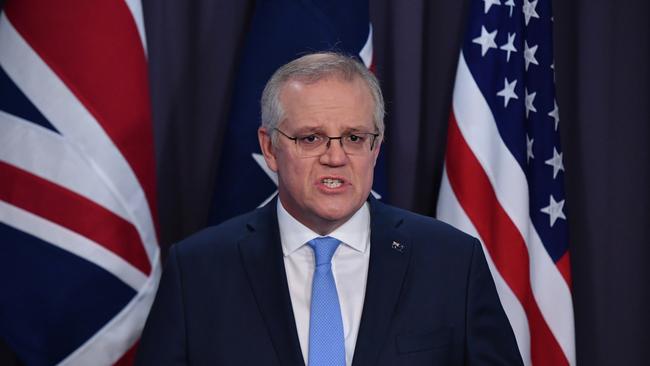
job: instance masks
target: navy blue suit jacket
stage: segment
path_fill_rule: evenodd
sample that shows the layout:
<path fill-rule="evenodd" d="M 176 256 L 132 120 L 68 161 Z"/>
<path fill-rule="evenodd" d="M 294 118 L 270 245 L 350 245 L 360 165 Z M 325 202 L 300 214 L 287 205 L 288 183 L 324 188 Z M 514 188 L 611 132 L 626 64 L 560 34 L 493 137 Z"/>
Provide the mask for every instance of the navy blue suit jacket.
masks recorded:
<path fill-rule="evenodd" d="M 353 365 L 522 365 L 513 333 L 501 305 L 481 247 L 477 240 L 439 221 L 392 207 L 370 199 L 371 237 L 369 270 L 361 322 L 353 360 Z M 173 246 L 170 252 L 157 295 L 141 338 L 137 359 L 138 365 L 304 365 L 294 319 L 284 266 L 275 205 L 273 201 L 267 206 L 200 232 Z"/>

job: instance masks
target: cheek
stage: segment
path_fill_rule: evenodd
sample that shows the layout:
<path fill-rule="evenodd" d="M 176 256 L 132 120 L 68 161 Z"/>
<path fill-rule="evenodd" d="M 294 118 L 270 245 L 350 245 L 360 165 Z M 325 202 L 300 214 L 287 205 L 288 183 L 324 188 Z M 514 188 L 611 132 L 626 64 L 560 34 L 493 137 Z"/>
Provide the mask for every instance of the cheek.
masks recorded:
<path fill-rule="evenodd" d="M 279 173 L 282 177 L 282 180 L 289 188 L 290 186 L 292 191 L 301 191 L 306 189 L 309 187 L 310 175 L 310 171 L 309 167 L 299 161 L 293 161 L 288 163 L 281 166 Z"/>
<path fill-rule="evenodd" d="M 371 159 L 362 163 L 359 167 L 359 171 L 358 176 L 362 179 L 365 184 L 372 185 L 372 181 L 374 173 L 375 159 Z"/>

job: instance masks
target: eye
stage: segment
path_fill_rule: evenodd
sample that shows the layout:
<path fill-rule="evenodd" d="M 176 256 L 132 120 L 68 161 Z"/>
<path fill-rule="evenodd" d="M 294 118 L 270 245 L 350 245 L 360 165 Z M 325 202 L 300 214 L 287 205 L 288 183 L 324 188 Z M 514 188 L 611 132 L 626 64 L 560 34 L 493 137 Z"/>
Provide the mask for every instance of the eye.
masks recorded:
<path fill-rule="evenodd" d="M 363 143 L 363 142 L 365 138 L 363 135 L 353 134 L 349 134 L 351 135 L 347 136 L 347 140 L 352 143 L 359 144 Z"/>
<path fill-rule="evenodd" d="M 317 144 L 323 140 L 322 137 L 316 134 L 312 134 L 310 135 L 302 136 L 298 137 L 299 142 L 302 144 L 310 145 L 315 144 Z"/>

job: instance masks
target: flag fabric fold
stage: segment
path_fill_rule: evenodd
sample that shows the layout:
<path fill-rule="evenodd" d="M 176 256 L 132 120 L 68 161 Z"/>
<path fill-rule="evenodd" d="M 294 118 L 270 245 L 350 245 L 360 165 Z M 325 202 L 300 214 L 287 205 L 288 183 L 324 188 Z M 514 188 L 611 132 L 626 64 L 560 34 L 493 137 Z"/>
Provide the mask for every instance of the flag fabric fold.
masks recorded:
<path fill-rule="evenodd" d="M 448 129 L 445 163 L 437 207 L 437 217 L 479 238 L 483 246 L 503 305 L 514 331 L 525 365 L 575 365 L 574 327 L 568 243 L 567 213 L 563 183 L 564 171 L 559 133 L 559 110 L 555 96 L 552 33 L 553 20 L 550 1 L 476 0 L 471 3 L 466 33 L 458 62 Z"/>
<path fill-rule="evenodd" d="M 210 223 L 215 224 L 265 204 L 277 194 L 277 176 L 267 168 L 259 149 L 256 131 L 260 125 L 260 98 L 264 86 L 275 70 L 284 64 L 307 53 L 322 51 L 335 51 L 358 57 L 367 67 L 372 67 L 372 28 L 369 21 L 368 0 L 346 0 L 301 2 L 289 0 L 264 0 L 257 2 L 239 65 L 233 93 L 230 116 L 224 140 L 214 196 Z M 382 196 L 387 196 L 383 159 L 380 155 L 377 165 L 373 190 Z"/>
<path fill-rule="evenodd" d="M 68 0 L 54 2 L 39 0 L 8 0 L 0 14 L 0 171 L 0 318 L 0 335 L 24 364 L 82 364 L 105 365 L 128 362 L 141 331 L 155 293 L 160 272 L 156 219 L 154 154 L 144 30 L 140 1 L 127 2 Z"/>

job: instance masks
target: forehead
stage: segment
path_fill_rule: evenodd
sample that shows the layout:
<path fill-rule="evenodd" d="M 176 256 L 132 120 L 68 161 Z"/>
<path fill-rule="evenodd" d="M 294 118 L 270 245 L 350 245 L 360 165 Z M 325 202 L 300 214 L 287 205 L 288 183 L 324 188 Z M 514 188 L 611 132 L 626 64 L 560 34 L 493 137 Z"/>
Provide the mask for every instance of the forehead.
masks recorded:
<path fill-rule="evenodd" d="M 369 88 L 361 78 L 357 77 L 347 80 L 333 76 L 309 83 L 298 80 L 289 80 L 283 86 L 280 93 L 280 100 L 283 111 L 283 119 L 280 124 L 285 128 L 302 129 L 342 130 L 353 129 L 374 130 L 373 114 L 374 110 L 374 102 Z"/>

